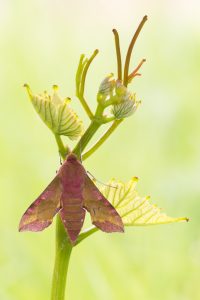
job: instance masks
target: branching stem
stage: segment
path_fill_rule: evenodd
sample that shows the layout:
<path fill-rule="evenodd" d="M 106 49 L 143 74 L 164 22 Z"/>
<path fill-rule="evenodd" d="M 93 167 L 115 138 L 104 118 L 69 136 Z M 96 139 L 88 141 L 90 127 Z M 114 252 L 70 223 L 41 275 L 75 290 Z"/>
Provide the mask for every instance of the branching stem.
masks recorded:
<path fill-rule="evenodd" d="M 77 240 L 76 245 L 77 245 L 81 242 L 86 238 L 88 237 L 99 230 L 96 226 L 93 226 L 89 228 L 82 232 L 79 236 Z"/>
<path fill-rule="evenodd" d="M 99 52 L 97 48 L 92 55 L 88 61 L 87 58 L 84 62 L 84 55 L 81 55 L 77 72 L 76 77 L 76 94 L 80 101 L 84 109 L 88 116 L 92 121 L 93 118 L 93 114 L 90 108 L 85 99 L 84 94 L 85 86 L 85 82 L 88 70 L 90 65 L 95 57 L 98 53 Z"/>
<path fill-rule="evenodd" d="M 115 130 L 120 124 L 123 120 L 124 119 L 119 119 L 121 120 L 115 120 L 111 126 L 109 128 L 100 138 L 87 152 L 83 154 L 82 159 L 84 160 L 88 158 L 90 156 L 104 143 Z"/>
<path fill-rule="evenodd" d="M 129 68 L 130 62 L 132 51 L 134 47 L 136 41 L 140 33 L 140 32 L 144 25 L 147 20 L 147 16 L 144 16 L 137 29 L 132 39 L 128 49 L 125 62 L 124 73 L 124 80 L 123 82 L 126 87 L 128 84 L 128 80 Z"/>

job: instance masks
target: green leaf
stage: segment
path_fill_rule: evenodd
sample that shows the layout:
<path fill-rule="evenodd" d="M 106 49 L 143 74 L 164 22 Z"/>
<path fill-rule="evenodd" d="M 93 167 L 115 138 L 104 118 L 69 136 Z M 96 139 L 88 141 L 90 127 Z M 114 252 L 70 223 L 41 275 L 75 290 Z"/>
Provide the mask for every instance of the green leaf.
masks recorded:
<path fill-rule="evenodd" d="M 46 92 L 41 94 L 33 95 L 28 85 L 25 85 L 32 103 L 36 111 L 45 124 L 52 130 L 54 134 L 68 136 L 72 140 L 76 139 L 82 134 L 83 130 L 83 126 L 82 122 L 78 117 L 75 112 L 71 109 L 69 105 L 70 99 L 68 98 L 63 100 L 59 96 L 57 92 L 58 88 L 57 86 L 53 86 L 53 93 L 54 94 L 50 95 Z"/>
<path fill-rule="evenodd" d="M 150 197 L 140 197 L 135 189 L 138 179 L 137 177 L 133 177 L 128 183 L 123 183 L 123 182 L 112 179 L 101 191 L 104 195 L 116 209 L 121 217 L 123 222 L 125 226 L 140 226 L 151 225 L 172 223 L 177 222 L 184 221 L 188 221 L 188 219 L 184 217 L 177 218 L 173 218 L 168 216 L 164 213 L 162 213 L 160 208 L 154 205 L 149 202 Z"/>

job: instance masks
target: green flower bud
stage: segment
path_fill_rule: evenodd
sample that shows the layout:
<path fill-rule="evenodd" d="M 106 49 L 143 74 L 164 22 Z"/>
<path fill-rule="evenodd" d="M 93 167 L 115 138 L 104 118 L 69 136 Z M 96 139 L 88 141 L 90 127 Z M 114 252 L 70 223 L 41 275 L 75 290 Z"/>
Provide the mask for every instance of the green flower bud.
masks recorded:
<path fill-rule="evenodd" d="M 99 89 L 98 93 L 99 93 L 105 96 L 109 95 L 114 89 L 115 87 L 115 80 L 113 76 L 113 73 L 110 73 L 101 83 Z"/>
<path fill-rule="evenodd" d="M 122 97 L 120 96 L 125 96 L 127 93 L 127 88 L 122 84 L 121 80 L 117 80 L 116 83 L 115 89 L 116 93 L 117 96 Z"/>
<path fill-rule="evenodd" d="M 97 98 L 98 102 L 105 101 L 107 97 L 111 95 L 112 94 L 115 87 L 115 80 L 112 73 L 110 73 L 101 83 L 98 91 Z"/>
<path fill-rule="evenodd" d="M 136 95 L 129 92 L 126 87 L 124 87 L 121 83 L 116 89 L 117 99 L 116 104 L 113 105 L 111 111 L 111 112 L 115 117 L 117 119 L 121 119 L 126 118 L 132 115 L 136 110 L 138 106 L 141 102 L 140 101 L 136 101 Z"/>

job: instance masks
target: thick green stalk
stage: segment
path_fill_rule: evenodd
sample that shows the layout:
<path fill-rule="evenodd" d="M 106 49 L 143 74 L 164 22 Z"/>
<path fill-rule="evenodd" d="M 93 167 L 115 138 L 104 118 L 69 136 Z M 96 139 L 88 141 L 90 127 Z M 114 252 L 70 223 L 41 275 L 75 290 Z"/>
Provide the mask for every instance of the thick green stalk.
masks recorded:
<path fill-rule="evenodd" d="M 66 232 L 60 218 L 59 214 L 57 217 L 56 232 L 56 253 L 54 269 L 52 284 L 51 296 L 51 300 L 64 300 L 65 298 L 65 294 L 66 280 L 69 262 L 72 249 L 72 246 L 69 241 L 67 237 Z"/>
<path fill-rule="evenodd" d="M 65 300 L 65 291 L 67 275 L 68 270 L 68 266 L 71 254 L 73 248 L 68 239 L 66 232 L 58 214 L 57 218 L 56 231 L 56 253 L 52 285 L 51 300 Z M 92 121 L 90 125 L 73 151 L 80 157 L 82 149 L 84 149 L 92 137 L 101 125 L 102 124 L 95 121 Z M 63 159 L 65 159 L 66 151 L 62 141 L 60 137 L 56 136 L 56 140 L 58 145 L 59 151 L 61 154 Z M 87 234 L 82 237 L 83 240 Z M 91 234 L 89 232 L 88 236 Z"/>
<path fill-rule="evenodd" d="M 91 139 L 93 135 L 94 135 L 101 125 L 101 123 L 94 121 L 92 121 L 88 128 L 82 137 L 73 150 L 73 154 L 74 153 L 79 157 L 80 157 L 82 152 L 85 148 Z"/>
<path fill-rule="evenodd" d="M 57 215 L 56 230 L 56 252 L 55 259 L 53 276 L 52 281 L 51 300 L 64 300 L 65 298 L 65 291 L 67 274 L 68 270 L 68 266 L 71 254 L 72 248 L 72 246 L 69 241 L 67 237 L 66 232 L 62 223 L 59 215 Z M 67 153 L 68 148 L 66 149 L 63 143 L 61 138 L 57 135 L 55 135 L 56 141 L 58 146 L 59 152 L 63 159 L 65 159 Z"/>
<path fill-rule="evenodd" d="M 104 111 L 104 107 L 100 104 L 98 104 L 95 114 L 95 115 L 88 128 L 77 144 L 73 150 L 73 154 L 74 152 L 80 159 L 81 154 L 93 136 L 99 128 L 104 122 L 103 111 Z"/>

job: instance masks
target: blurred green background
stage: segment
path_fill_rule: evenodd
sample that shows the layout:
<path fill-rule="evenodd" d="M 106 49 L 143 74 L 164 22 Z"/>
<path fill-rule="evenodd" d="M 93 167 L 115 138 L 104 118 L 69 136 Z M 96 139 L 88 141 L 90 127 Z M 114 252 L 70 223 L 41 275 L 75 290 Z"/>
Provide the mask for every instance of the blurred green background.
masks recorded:
<path fill-rule="evenodd" d="M 49 182 L 59 165 L 59 159 L 55 142 L 51 133 L 39 119 L 33 109 L 23 88 L 23 83 L 28 82 L 36 93 L 50 88 L 52 84 L 59 84 L 61 95 L 74 97 L 73 106 L 87 125 L 85 114 L 75 98 L 75 88 L 74 77 L 80 53 L 90 55 L 95 48 L 100 48 L 100 53 L 91 67 L 87 81 L 86 93 L 91 106 L 95 107 L 95 97 L 99 83 L 111 71 L 116 73 L 116 64 L 112 28 L 118 28 L 121 38 L 122 51 L 124 55 L 130 39 L 142 17 L 147 14 L 149 19 L 137 43 L 132 61 L 132 68 L 144 57 L 148 60 L 142 69 L 142 77 L 136 79 L 131 87 L 142 100 L 142 105 L 135 115 L 122 124 L 105 145 L 83 164 L 100 180 L 105 182 L 113 176 L 125 181 L 136 175 L 140 178 L 138 189 L 141 195 L 152 195 L 152 202 L 156 203 L 172 216 L 189 216 L 192 222 L 154 227 L 137 228 L 128 228 L 125 235 L 96 233 L 74 250 L 70 264 L 68 283 L 69 299 L 100 300 L 138 299 L 143 300 L 197 300 L 200 296 L 199 280 L 200 276 L 200 191 L 199 176 L 200 160 L 200 52 L 200 2 L 192 0 L 163 1 L 99 0 L 72 1 L 32 0 L 26 1 L 0 0 L 0 7 L 0 102 L 0 145 L 1 173 L 0 186 L 1 196 L 0 221 L 1 225 L 0 268 L 0 300 L 44 300 L 49 298 L 54 257 L 54 238 L 55 224 L 42 233 L 17 233 L 18 223 L 23 212 Z"/>

